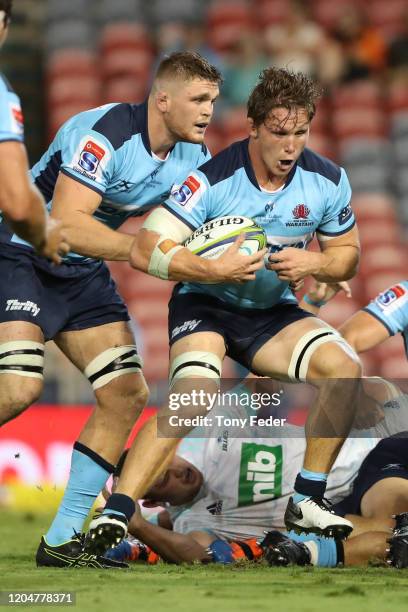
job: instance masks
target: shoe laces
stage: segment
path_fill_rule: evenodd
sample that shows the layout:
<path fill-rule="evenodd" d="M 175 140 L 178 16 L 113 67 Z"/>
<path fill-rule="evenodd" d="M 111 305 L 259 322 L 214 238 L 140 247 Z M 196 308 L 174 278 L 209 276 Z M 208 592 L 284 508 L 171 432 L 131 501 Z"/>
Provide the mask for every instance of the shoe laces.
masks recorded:
<path fill-rule="evenodd" d="M 330 501 L 326 498 L 324 497 L 320 498 L 312 497 L 307 501 L 314 503 L 320 508 L 332 514 L 335 514 L 334 510 L 332 509 L 332 505 Z"/>
<path fill-rule="evenodd" d="M 74 535 L 73 540 L 77 540 L 80 542 L 81 546 L 84 546 L 86 535 L 85 533 L 77 532 L 73 527 Z"/>

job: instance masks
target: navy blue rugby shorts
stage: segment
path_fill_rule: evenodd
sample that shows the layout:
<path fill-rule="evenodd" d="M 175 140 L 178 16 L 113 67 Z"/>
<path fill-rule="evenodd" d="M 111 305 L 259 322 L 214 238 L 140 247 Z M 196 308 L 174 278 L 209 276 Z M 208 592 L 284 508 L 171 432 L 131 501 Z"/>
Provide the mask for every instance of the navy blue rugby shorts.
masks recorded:
<path fill-rule="evenodd" d="M 37 256 L 31 249 L 0 244 L 0 322 L 25 321 L 38 325 L 41 329 L 46 340 L 52 339 L 60 332 L 85 329 L 113 322 L 130 320 L 127 309 L 117 290 L 108 268 L 103 261 L 93 261 L 89 263 L 66 263 L 56 266 L 44 259 Z"/>
<path fill-rule="evenodd" d="M 267 309 L 260 309 L 238 308 L 215 297 L 193 292 L 182 294 L 177 292 L 177 285 L 169 304 L 169 337 L 170 345 L 182 338 L 193 333 L 207 331 L 215 332 L 223 336 L 227 350 L 227 355 L 245 367 L 253 371 L 251 364 L 256 353 L 264 344 L 289 324 L 314 315 L 303 310 L 293 303 L 280 304 Z"/>
<path fill-rule="evenodd" d="M 348 496 L 333 506 L 334 511 L 339 515 L 353 514 L 357 515 L 361 515 L 361 501 L 364 495 L 373 485 L 382 480 L 390 477 L 408 479 L 408 431 L 383 439 L 372 449 L 363 462 L 354 481 L 352 491 Z"/>

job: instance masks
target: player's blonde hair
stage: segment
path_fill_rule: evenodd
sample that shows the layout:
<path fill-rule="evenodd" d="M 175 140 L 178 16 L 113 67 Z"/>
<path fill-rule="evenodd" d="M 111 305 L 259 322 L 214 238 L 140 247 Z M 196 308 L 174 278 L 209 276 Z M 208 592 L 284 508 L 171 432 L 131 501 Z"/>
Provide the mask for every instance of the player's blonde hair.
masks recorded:
<path fill-rule="evenodd" d="M 179 52 L 175 52 L 167 56 L 160 62 L 156 75 L 156 79 L 179 79 L 187 81 L 198 78 L 204 80 L 220 84 L 222 83 L 222 76 L 219 70 L 198 53 L 189 51 L 183 51 Z"/>

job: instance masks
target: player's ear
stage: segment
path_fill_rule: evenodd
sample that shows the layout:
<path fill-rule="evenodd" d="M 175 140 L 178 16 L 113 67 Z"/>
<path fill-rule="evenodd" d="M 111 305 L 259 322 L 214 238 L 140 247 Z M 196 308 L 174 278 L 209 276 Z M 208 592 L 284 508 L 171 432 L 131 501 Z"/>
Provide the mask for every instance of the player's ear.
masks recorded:
<path fill-rule="evenodd" d="M 247 120 L 248 128 L 250 136 L 255 139 L 258 138 L 258 128 L 256 127 L 254 122 L 252 118 L 248 117 Z"/>
<path fill-rule="evenodd" d="M 158 89 L 155 96 L 156 105 L 159 111 L 163 113 L 167 112 L 169 109 L 169 96 L 167 92 L 161 89 Z"/>

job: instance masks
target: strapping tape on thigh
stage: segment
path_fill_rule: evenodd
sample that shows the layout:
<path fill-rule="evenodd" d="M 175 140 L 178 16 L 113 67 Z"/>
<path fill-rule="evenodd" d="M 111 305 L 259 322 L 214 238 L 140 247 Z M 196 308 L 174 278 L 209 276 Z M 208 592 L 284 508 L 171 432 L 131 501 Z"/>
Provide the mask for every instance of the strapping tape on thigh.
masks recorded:
<path fill-rule="evenodd" d="M 104 351 L 92 360 L 85 369 L 85 374 L 91 383 L 94 390 L 98 389 L 119 376 L 131 373 L 140 372 L 143 366 L 142 359 L 137 353 L 137 349 L 135 345 L 126 345 L 119 347 L 111 348 Z"/>
<path fill-rule="evenodd" d="M 0 374 L 11 374 L 34 378 L 43 378 L 44 356 L 44 344 L 34 341 L 23 340 L 19 341 L 12 341 L 0 344 Z"/>

